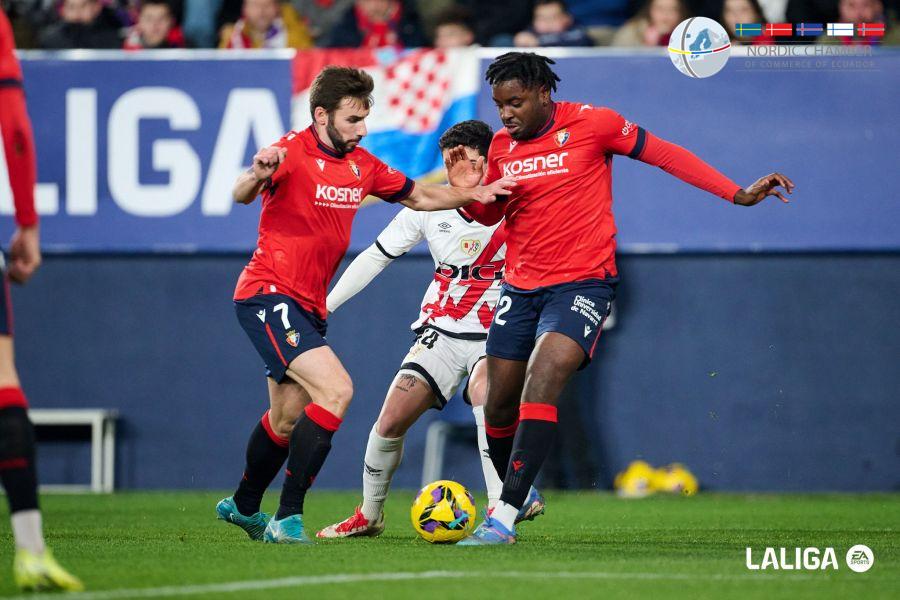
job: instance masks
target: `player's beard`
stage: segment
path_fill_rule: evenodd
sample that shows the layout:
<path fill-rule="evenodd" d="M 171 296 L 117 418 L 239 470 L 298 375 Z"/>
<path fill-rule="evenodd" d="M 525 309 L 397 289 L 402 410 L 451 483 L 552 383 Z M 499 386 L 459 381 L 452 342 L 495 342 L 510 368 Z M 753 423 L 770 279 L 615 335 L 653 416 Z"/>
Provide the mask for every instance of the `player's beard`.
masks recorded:
<path fill-rule="evenodd" d="M 353 150 L 362 138 L 358 137 L 352 140 L 344 140 L 340 133 L 334 125 L 333 116 L 329 115 L 328 121 L 326 127 L 326 132 L 333 147 L 339 155 L 343 155 Z"/>

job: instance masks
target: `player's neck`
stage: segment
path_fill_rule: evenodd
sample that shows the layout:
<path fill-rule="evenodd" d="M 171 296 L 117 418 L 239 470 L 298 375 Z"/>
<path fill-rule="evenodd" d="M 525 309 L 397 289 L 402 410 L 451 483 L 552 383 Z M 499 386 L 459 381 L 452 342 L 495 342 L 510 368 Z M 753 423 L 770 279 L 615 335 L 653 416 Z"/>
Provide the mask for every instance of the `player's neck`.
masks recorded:
<path fill-rule="evenodd" d="M 533 134 L 526 138 L 528 140 L 534 139 L 543 135 L 549 128 L 555 116 L 556 110 L 556 101 L 550 100 L 546 114 L 542 121 L 541 125 L 537 128 Z"/>
<path fill-rule="evenodd" d="M 327 154 L 341 159 L 345 154 L 336 149 L 327 133 L 326 127 L 321 127 L 316 123 L 312 123 L 312 130 L 318 146 L 322 150 Z"/>

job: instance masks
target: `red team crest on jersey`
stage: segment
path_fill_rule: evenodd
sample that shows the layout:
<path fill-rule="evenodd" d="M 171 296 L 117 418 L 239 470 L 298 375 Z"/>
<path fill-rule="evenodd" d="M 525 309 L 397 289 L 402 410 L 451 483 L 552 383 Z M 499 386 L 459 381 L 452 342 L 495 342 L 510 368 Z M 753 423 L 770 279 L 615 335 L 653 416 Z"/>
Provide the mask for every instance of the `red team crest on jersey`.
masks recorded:
<path fill-rule="evenodd" d="M 350 160 L 348 163 L 350 169 L 359 180 L 361 176 L 359 168 L 354 161 Z"/>
<path fill-rule="evenodd" d="M 290 329 L 286 334 L 286 342 L 291 346 L 295 348 L 298 346 L 300 337 L 298 333 L 294 329 Z"/>
<path fill-rule="evenodd" d="M 481 241 L 473 239 L 463 239 L 460 243 L 461 250 L 469 256 L 475 256 L 482 247 Z"/>
<path fill-rule="evenodd" d="M 556 133 L 555 138 L 557 145 L 561 147 L 568 141 L 570 135 L 567 129 L 562 129 Z"/>

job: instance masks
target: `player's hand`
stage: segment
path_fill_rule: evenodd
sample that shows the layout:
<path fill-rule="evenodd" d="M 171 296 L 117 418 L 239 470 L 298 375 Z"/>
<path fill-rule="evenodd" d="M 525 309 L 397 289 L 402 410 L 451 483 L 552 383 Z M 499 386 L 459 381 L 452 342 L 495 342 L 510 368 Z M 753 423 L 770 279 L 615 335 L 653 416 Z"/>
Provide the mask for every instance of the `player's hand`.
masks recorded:
<path fill-rule="evenodd" d="M 464 146 L 460 145 L 448 151 L 448 158 L 445 163 L 449 184 L 455 187 L 470 188 L 478 186 L 483 178 L 484 172 L 484 157 L 479 156 L 477 160 L 473 163 L 466 153 Z"/>
<path fill-rule="evenodd" d="M 266 180 L 272 176 L 286 157 L 287 149 L 276 146 L 271 146 L 260 149 L 253 158 L 253 164 L 252 169 L 255 176 L 260 180 Z"/>
<path fill-rule="evenodd" d="M 41 257 L 38 226 L 23 228 L 18 228 L 12 236 L 9 247 L 9 260 L 8 273 L 10 280 L 16 283 L 23 284 L 30 278 L 41 264 Z"/>
<path fill-rule="evenodd" d="M 780 185 L 788 194 L 792 194 L 794 187 L 794 183 L 787 177 L 779 173 L 774 173 L 759 179 L 744 190 L 741 190 L 736 193 L 734 198 L 735 204 L 746 206 L 752 206 L 760 202 L 769 196 L 776 196 L 786 204 L 790 201 L 782 192 L 777 189 Z"/>
<path fill-rule="evenodd" d="M 474 192 L 475 200 L 483 204 L 489 204 L 497 200 L 497 196 L 509 196 L 512 192 L 511 188 L 517 185 L 513 177 L 504 177 L 486 186 L 479 186 Z"/>

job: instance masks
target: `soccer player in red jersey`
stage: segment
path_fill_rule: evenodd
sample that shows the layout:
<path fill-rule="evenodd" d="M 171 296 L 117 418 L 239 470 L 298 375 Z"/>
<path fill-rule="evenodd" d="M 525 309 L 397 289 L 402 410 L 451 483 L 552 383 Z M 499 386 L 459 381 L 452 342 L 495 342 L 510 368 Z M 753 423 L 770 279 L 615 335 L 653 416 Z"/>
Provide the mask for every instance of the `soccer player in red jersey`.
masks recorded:
<path fill-rule="evenodd" d="M 558 78 L 549 66 L 553 61 L 537 54 L 513 52 L 497 57 L 485 74 L 505 128 L 496 133 L 489 150 L 486 183 L 502 177 L 515 177 L 517 184 L 508 198 L 488 206 L 472 205 L 465 210 L 482 224 L 495 223 L 505 215 L 508 234 L 505 283 L 487 339 L 488 394 L 484 413 L 491 458 L 504 482 L 501 498 L 491 514 L 463 544 L 469 545 L 515 543 L 514 520 L 556 436 L 557 398 L 573 373 L 589 364 L 611 305 L 618 280 L 615 258 L 615 226 L 611 209 L 611 169 L 614 154 L 624 155 L 656 166 L 697 187 L 738 205 L 753 206 L 771 194 L 787 202 L 778 185 L 791 194 L 793 183 L 779 172 L 763 177 L 745 190 L 685 149 L 656 137 L 608 108 L 552 100 Z M 478 181 L 471 173 L 456 169 L 449 180 L 456 185 L 473 185 Z M 466 160 L 457 149 L 449 161 L 453 166 Z"/>
<path fill-rule="evenodd" d="M 233 192 L 237 202 L 249 204 L 262 192 L 263 202 L 257 250 L 239 278 L 234 297 L 238 319 L 267 366 L 270 407 L 252 433 L 247 449 L 245 473 L 234 495 L 217 504 L 218 517 L 243 528 L 251 538 L 274 543 L 310 543 L 303 529 L 302 513 L 305 495 L 325 460 L 353 393 L 350 377 L 326 341 L 326 290 L 348 246 L 352 220 L 362 200 L 370 194 L 418 210 L 455 209 L 474 201 L 488 203 L 509 192 L 510 178 L 501 179 L 488 186 L 460 187 L 417 184 L 357 145 L 366 134 L 365 120 L 372 102 L 373 80 L 365 71 L 329 66 L 318 75 L 311 89 L 310 106 L 314 123 L 302 132 L 290 132 L 274 145 L 262 149 L 255 155 L 252 168 L 238 178 Z M 272 518 L 259 510 L 262 496 L 286 459 L 286 475 L 277 514 Z M 460 172 L 474 170 L 468 160 L 455 168 Z"/>
<path fill-rule="evenodd" d="M 28 403 L 22 391 L 14 360 L 12 319 L 8 279 L 23 285 L 40 265 L 41 257 L 37 216 L 34 205 L 34 189 L 36 178 L 36 166 L 33 137 L 25 103 L 21 69 L 16 56 L 11 26 L 5 13 L 0 6 L 0 137 L 14 202 L 16 229 L 9 246 L 9 266 L 3 270 L 0 292 L 0 479 L 7 496 L 16 551 L 13 568 L 15 583 L 23 590 L 58 589 L 76 591 L 83 589 L 81 582 L 63 569 L 55 560 L 43 539 L 41 515 L 38 502 L 33 425 L 28 416 Z"/>

